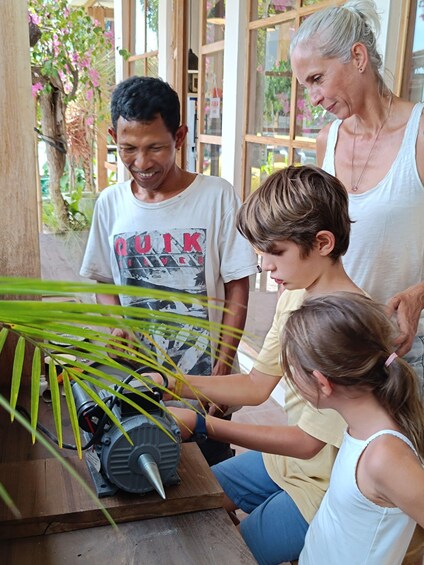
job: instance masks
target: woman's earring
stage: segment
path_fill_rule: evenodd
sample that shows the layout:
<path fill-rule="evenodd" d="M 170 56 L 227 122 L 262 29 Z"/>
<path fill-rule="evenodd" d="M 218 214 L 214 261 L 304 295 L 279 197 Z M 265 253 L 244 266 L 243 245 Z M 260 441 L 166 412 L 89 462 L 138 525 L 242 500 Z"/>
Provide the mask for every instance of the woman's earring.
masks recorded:
<path fill-rule="evenodd" d="M 361 74 L 363 72 L 363 68 L 362 67 L 358 67 L 360 68 L 358 69 Z"/>

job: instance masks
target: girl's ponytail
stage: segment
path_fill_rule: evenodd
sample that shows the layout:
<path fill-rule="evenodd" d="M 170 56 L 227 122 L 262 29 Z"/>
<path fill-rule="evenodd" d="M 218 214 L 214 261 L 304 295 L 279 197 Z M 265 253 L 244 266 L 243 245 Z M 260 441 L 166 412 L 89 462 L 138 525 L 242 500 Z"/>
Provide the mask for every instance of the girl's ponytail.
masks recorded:
<path fill-rule="evenodd" d="M 347 388 L 371 390 L 380 403 L 400 428 L 413 442 L 420 456 L 424 459 L 424 407 L 417 376 L 405 361 L 393 355 L 394 327 L 387 317 L 383 306 L 362 295 L 346 292 L 340 292 L 307 299 L 299 309 L 291 313 L 283 332 L 282 341 L 282 365 L 287 377 L 292 380 L 295 372 L 297 384 L 301 380 L 305 390 L 318 386 L 312 376 L 313 371 L 318 370 L 333 383 Z"/>

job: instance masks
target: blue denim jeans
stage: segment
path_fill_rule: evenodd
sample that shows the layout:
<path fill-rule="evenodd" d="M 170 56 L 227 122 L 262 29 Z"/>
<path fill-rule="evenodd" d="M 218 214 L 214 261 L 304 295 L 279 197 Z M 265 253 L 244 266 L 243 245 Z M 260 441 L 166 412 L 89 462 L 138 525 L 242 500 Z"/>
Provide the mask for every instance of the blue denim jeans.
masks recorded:
<path fill-rule="evenodd" d="M 250 515 L 240 523 L 240 531 L 247 545 L 260 565 L 276 565 L 282 562 L 298 559 L 300 553 L 303 547 L 308 524 L 289 495 L 273 482 L 266 471 L 261 452 L 249 451 L 211 467 L 213 472 L 228 498 L 232 500 L 236 506 Z"/>

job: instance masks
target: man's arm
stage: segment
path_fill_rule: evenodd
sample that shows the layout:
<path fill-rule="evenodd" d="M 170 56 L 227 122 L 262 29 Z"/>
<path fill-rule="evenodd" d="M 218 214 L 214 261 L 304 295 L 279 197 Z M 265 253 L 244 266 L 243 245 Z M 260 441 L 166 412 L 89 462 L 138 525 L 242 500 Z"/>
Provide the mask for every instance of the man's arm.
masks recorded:
<path fill-rule="evenodd" d="M 247 313 L 247 307 L 249 295 L 249 276 L 243 278 L 225 283 L 225 310 L 222 320 L 222 324 L 238 330 L 243 330 L 245 325 Z M 240 339 L 240 335 L 224 335 L 220 336 L 223 342 L 217 352 L 217 358 L 213 368 L 212 375 L 227 375 L 231 373 L 233 362 Z"/>
<path fill-rule="evenodd" d="M 118 295 L 112 295 L 108 294 L 96 293 L 95 295 L 97 304 L 117 306 L 121 305 L 121 303 Z M 135 337 L 133 332 L 129 330 L 128 331 L 122 328 L 110 328 L 110 333 L 114 336 L 128 340 L 135 341 Z M 101 285 L 102 283 L 101 281 L 97 281 L 97 284 Z"/>

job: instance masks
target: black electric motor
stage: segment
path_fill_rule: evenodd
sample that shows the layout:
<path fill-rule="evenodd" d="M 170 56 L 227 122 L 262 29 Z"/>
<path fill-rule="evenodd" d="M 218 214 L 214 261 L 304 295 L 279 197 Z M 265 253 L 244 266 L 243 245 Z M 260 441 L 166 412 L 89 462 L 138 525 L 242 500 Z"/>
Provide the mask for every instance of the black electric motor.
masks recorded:
<path fill-rule="evenodd" d="M 91 474 L 99 497 L 114 495 L 119 489 L 134 493 L 144 493 L 155 490 L 165 499 L 164 485 L 173 485 L 179 482 L 177 471 L 180 456 L 181 440 L 180 430 L 173 419 L 163 410 L 162 393 L 156 386 L 149 389 L 131 375 L 130 371 L 134 372 L 134 368 L 128 367 L 128 371 L 115 369 L 106 365 L 96 364 L 96 368 L 137 389 L 144 396 L 115 385 L 114 390 L 129 399 L 146 413 L 144 414 L 114 394 L 97 387 L 85 380 L 85 385 L 93 389 L 115 416 L 133 443 L 131 444 L 122 432 L 113 422 L 100 404 L 95 403 L 79 383 L 73 381 L 72 390 L 76 405 L 79 424 L 85 437 L 92 447 L 85 452 L 87 465 Z M 147 369 L 138 369 L 137 373 L 147 372 Z M 147 415 L 153 417 L 156 422 L 152 421 Z"/>

